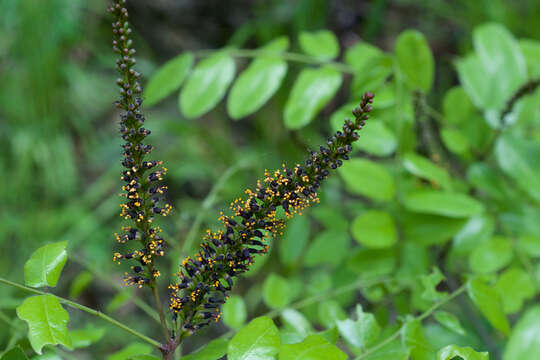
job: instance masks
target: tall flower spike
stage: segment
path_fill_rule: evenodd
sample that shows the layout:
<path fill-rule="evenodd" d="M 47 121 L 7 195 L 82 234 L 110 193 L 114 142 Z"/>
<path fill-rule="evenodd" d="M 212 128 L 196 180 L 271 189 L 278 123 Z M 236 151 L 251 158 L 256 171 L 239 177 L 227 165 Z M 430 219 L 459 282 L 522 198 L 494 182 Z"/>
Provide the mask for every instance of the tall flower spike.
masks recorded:
<path fill-rule="evenodd" d="M 155 257 L 164 255 L 164 240 L 160 236 L 160 227 L 153 227 L 153 219 L 155 214 L 166 216 L 171 210 L 171 206 L 167 204 L 161 207 L 159 203 L 166 187 L 159 184 L 167 170 L 160 161 L 146 160 L 146 156 L 152 149 L 152 145 L 144 145 L 144 139 L 150 134 L 150 130 L 143 127 L 145 119 L 141 111 L 142 97 L 141 99 L 142 88 L 138 80 L 140 75 L 134 68 L 136 61 L 134 57 L 135 51 L 132 47 L 131 31 L 128 20 L 129 16 L 125 5 L 127 0 L 114 0 L 109 8 L 114 17 L 113 27 L 113 50 L 120 56 L 115 63 L 120 76 L 116 82 L 120 89 L 120 99 L 114 104 L 124 111 L 121 115 L 120 130 L 122 137 L 125 142 L 122 146 L 124 151 L 122 164 L 126 169 L 120 178 L 126 183 L 122 188 L 125 201 L 121 206 L 121 216 L 130 221 L 130 226 L 122 227 L 122 234 L 115 234 L 119 243 L 135 242 L 137 249 L 126 253 L 114 253 L 113 260 L 118 262 L 122 259 L 131 259 L 139 263 L 131 267 L 132 273 L 126 273 L 125 280 L 127 284 L 133 284 L 141 287 L 145 285 L 152 285 L 159 272 L 155 269 L 154 262 Z"/>
<path fill-rule="evenodd" d="M 293 168 L 284 167 L 272 173 L 265 171 L 265 179 L 257 183 L 256 189 L 246 191 L 247 198 L 235 200 L 231 205 L 233 216 L 220 215 L 224 228 L 216 233 L 208 231 L 201 248 L 195 256 L 184 259 L 177 274 L 179 282 L 170 286 L 170 308 L 173 313 L 173 319 L 180 321 L 183 327 L 182 331 L 189 334 L 208 324 L 213 319 L 217 321 L 220 317 L 219 308 L 226 300 L 233 284 L 234 277 L 248 270 L 256 254 L 265 254 L 269 248 L 265 241 L 267 235 L 280 233 L 285 221 L 276 216 L 278 208 L 282 207 L 287 218 L 300 213 L 313 202 L 318 202 L 317 191 L 321 184 L 329 175 L 331 171 L 341 166 L 344 160 L 348 160 L 352 148 L 351 144 L 360 138 L 357 131 L 363 127 L 369 116 L 374 95 L 368 92 L 363 95 L 360 105 L 353 110 L 354 120 L 346 119 L 342 131 L 337 131 L 327 142 L 327 146 L 321 146 L 319 151 L 312 151 L 304 165 L 297 165 Z"/>

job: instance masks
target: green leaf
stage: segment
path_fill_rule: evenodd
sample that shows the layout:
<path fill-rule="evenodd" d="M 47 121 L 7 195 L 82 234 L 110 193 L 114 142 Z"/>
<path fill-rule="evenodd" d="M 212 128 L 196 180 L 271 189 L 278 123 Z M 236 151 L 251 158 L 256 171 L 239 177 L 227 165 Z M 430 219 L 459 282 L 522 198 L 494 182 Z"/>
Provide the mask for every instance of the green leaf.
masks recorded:
<path fill-rule="evenodd" d="M 213 340 L 206 344 L 203 348 L 196 351 L 186 356 L 182 357 L 183 360 L 214 360 L 219 359 L 224 356 L 227 352 L 229 341 L 224 338 L 218 338 Z"/>
<path fill-rule="evenodd" d="M 518 246 L 521 251 L 527 255 L 534 258 L 540 258 L 540 236 L 536 235 L 525 235 L 520 237 L 518 241 Z"/>
<path fill-rule="evenodd" d="M 409 360 L 410 350 L 398 339 L 396 339 L 378 349 L 375 352 L 364 357 L 363 360 Z"/>
<path fill-rule="evenodd" d="M 338 302 L 334 300 L 328 300 L 330 301 L 325 301 L 318 304 L 318 318 L 321 324 L 326 328 L 330 328 L 336 325 L 337 321 L 341 320 L 345 320 L 347 317 L 346 313 Z"/>
<path fill-rule="evenodd" d="M 131 360 L 158 360 L 161 359 L 157 357 L 152 355 L 137 355 L 128 359 Z"/>
<path fill-rule="evenodd" d="M 310 226 L 309 218 L 306 216 L 298 216 L 289 220 L 283 236 L 280 241 L 279 252 L 280 259 L 284 265 L 292 265 L 298 261 L 302 254 L 309 238 Z"/>
<path fill-rule="evenodd" d="M 452 192 L 447 192 L 436 190 L 429 190 L 419 190 L 405 195 L 404 200 L 404 205 L 408 210 L 421 213 L 433 214 L 438 215 L 456 218 L 462 218 L 477 215 L 483 212 L 484 208 L 483 204 L 469 196 L 464 194 Z"/>
<path fill-rule="evenodd" d="M 477 352 L 469 347 L 460 347 L 456 345 L 448 345 L 440 350 L 437 354 L 437 360 L 451 360 L 457 358 L 455 357 L 459 357 L 465 360 L 489 360 L 489 354 L 486 352 Z"/>
<path fill-rule="evenodd" d="M 495 154 L 500 168 L 510 177 L 526 192 L 534 199 L 540 202 L 540 167 L 538 161 L 540 157 L 540 144 L 535 141 L 530 141 L 505 134 L 499 138 L 495 146 Z"/>
<path fill-rule="evenodd" d="M 424 289 L 421 296 L 425 300 L 434 302 L 439 301 L 443 299 L 447 296 L 447 292 L 440 292 L 436 290 L 437 285 L 445 279 L 444 275 L 440 271 L 436 266 L 429 275 L 421 275 L 421 281 Z"/>
<path fill-rule="evenodd" d="M 231 328 L 236 329 L 241 328 L 244 324 L 247 318 L 247 312 L 245 303 L 242 297 L 237 295 L 232 295 L 222 307 L 222 318 L 224 323 Z"/>
<path fill-rule="evenodd" d="M 283 324 L 290 328 L 294 329 L 294 330 L 301 338 L 305 338 L 311 331 L 312 333 L 312 328 L 310 323 L 303 314 L 296 310 L 292 309 L 284 309 L 281 314 L 281 318 L 283 322 Z"/>
<path fill-rule="evenodd" d="M 270 318 L 266 317 L 260 317 L 253 320 L 236 334 L 230 342 L 228 346 L 228 360 L 274 360 L 280 349 L 280 342 L 279 331 Z"/>
<path fill-rule="evenodd" d="M 445 311 L 436 311 L 434 314 L 434 318 L 442 325 L 448 329 L 460 335 L 466 336 L 466 333 L 461 324 L 458 318 L 454 315 Z"/>
<path fill-rule="evenodd" d="M 84 329 L 72 330 L 69 333 L 72 343 L 72 348 L 75 349 L 87 347 L 92 344 L 96 343 L 104 336 L 106 331 L 105 328 L 100 328 L 88 327 Z"/>
<path fill-rule="evenodd" d="M 432 88 L 434 73 L 434 62 L 433 55 L 423 34 L 415 30 L 406 30 L 399 35 L 396 41 L 395 51 L 399 68 L 403 73 L 408 84 L 413 89 L 419 89 L 426 93 Z"/>
<path fill-rule="evenodd" d="M 443 244 L 452 238 L 457 233 L 458 233 L 465 223 L 465 219 L 452 218 L 435 215 L 422 214 L 405 212 L 402 219 L 403 229 L 405 237 L 412 242 L 426 246 Z"/>
<path fill-rule="evenodd" d="M 470 269 L 477 273 L 490 273 L 495 272 L 509 264 L 513 256 L 512 244 L 509 238 L 499 236 L 495 236 L 475 248 L 470 255 L 469 260 Z"/>
<path fill-rule="evenodd" d="M 48 286 L 53 287 L 57 284 L 59 277 L 67 259 L 67 253 L 66 248 L 67 242 L 63 242 L 51 243 L 40 248 L 34 252 L 24 266 L 25 280 L 26 285 L 33 287 L 41 287 Z"/>
<path fill-rule="evenodd" d="M 339 171 L 346 185 L 347 189 L 353 193 L 365 196 L 375 200 L 387 201 L 393 198 L 395 191 L 395 185 L 394 180 L 390 172 L 383 166 L 373 161 L 365 159 L 355 158 L 344 163 Z"/>
<path fill-rule="evenodd" d="M 487 23 L 474 29 L 473 38 L 474 47 L 480 61 L 489 75 L 499 79 L 493 84 L 497 86 L 492 89 L 492 96 L 496 98 L 492 101 L 501 102 L 503 106 L 514 91 L 526 81 L 527 77 L 527 72 L 525 60 L 517 42 L 509 31 L 504 26 L 494 23 Z"/>
<path fill-rule="evenodd" d="M 41 354 L 43 346 L 50 344 L 54 345 L 61 344 L 71 349 L 72 343 L 68 332 L 67 325 L 70 316 L 63 308 L 57 298 L 51 295 L 41 295 L 27 298 L 16 310 L 18 317 L 28 323 L 29 330 L 28 335 L 29 340 L 32 347 L 36 353 Z"/>
<path fill-rule="evenodd" d="M 111 313 L 113 312 L 128 302 L 132 300 L 133 294 L 132 290 L 128 288 L 116 294 L 110 301 L 107 305 L 106 307 L 106 311 Z"/>
<path fill-rule="evenodd" d="M 347 355 L 334 345 L 328 342 L 326 339 L 319 335 L 310 335 L 300 343 L 294 344 L 284 344 L 279 352 L 279 360 L 330 360 L 328 359 L 337 360 L 347 360 Z"/>
<path fill-rule="evenodd" d="M 274 95 L 281 85 L 288 68 L 287 62 L 280 57 L 279 52 L 285 51 L 288 46 L 288 39 L 284 37 L 275 40 L 263 47 L 261 50 L 276 52 L 276 55 L 263 55 L 255 59 L 246 70 L 243 71 L 232 87 L 227 102 L 227 109 L 230 116 L 234 119 L 239 119 L 249 115 L 255 112 L 259 109 Z"/>
<path fill-rule="evenodd" d="M 303 52 L 319 59 L 328 60 L 335 59 L 339 54 L 339 45 L 338 40 L 334 33 L 328 30 L 320 30 L 313 32 L 301 32 L 299 36 L 299 43 Z"/>
<path fill-rule="evenodd" d="M 355 69 L 355 74 L 351 85 L 351 89 L 354 95 L 360 96 L 367 90 L 373 91 L 381 87 L 386 81 L 388 77 L 393 71 L 393 66 L 392 59 L 386 54 L 376 47 L 366 42 L 358 42 L 353 46 L 346 50 L 344 58 L 346 63 Z"/>
<path fill-rule="evenodd" d="M 466 136 L 462 134 L 459 130 L 447 127 L 446 127 L 441 130 L 440 136 L 444 144 L 452 153 L 463 156 L 469 155 L 470 145 L 469 141 Z"/>
<path fill-rule="evenodd" d="M 501 274 L 495 286 L 498 291 L 503 303 L 503 307 L 506 314 L 515 313 L 521 310 L 524 301 L 534 297 L 536 291 L 534 282 L 530 275 L 527 272 L 520 268 L 510 268 Z"/>
<path fill-rule="evenodd" d="M 480 244 L 488 240 L 493 234 L 495 227 L 495 221 L 491 216 L 485 215 L 475 216 L 468 219 L 466 223 L 454 237 L 452 247 L 459 254 L 468 254 Z"/>
<path fill-rule="evenodd" d="M 134 356 L 151 354 L 153 348 L 149 345 L 141 343 L 133 343 L 119 351 L 107 357 L 107 360 L 128 360 L 133 358 Z"/>
<path fill-rule="evenodd" d="M 494 120 L 498 117 L 498 112 L 504 107 L 514 91 L 527 80 L 527 72 L 525 60 L 517 43 L 510 32 L 501 25 L 492 23 L 480 26 L 475 29 L 473 35 L 474 46 L 476 53 L 457 62 L 457 68 L 460 80 L 474 104 L 481 109 L 494 111 L 492 120 L 487 119 L 491 126 L 498 127 L 500 124 Z"/>
<path fill-rule="evenodd" d="M 3 360 L 28 360 L 28 358 L 25 354 L 23 350 L 18 346 L 16 346 L 4 354 L 0 359 Z"/>
<path fill-rule="evenodd" d="M 434 164 L 431 160 L 414 153 L 408 153 L 403 156 L 403 167 L 409 172 L 414 175 L 431 181 L 444 189 L 449 190 L 452 188 L 450 177 L 446 169 L 440 167 Z"/>
<path fill-rule="evenodd" d="M 357 348 L 364 349 L 372 344 L 377 340 L 380 333 L 380 327 L 373 314 L 363 312 L 361 305 L 357 305 L 356 309 L 357 317 L 356 321 L 349 319 L 338 321 L 337 325 L 339 333 L 351 344 Z"/>
<path fill-rule="evenodd" d="M 480 279 L 477 278 L 470 280 L 467 284 L 468 295 L 480 311 L 493 326 L 505 334 L 508 335 L 510 331 L 510 326 L 503 310 L 503 305 L 498 293 L 495 289 L 488 285 Z"/>
<path fill-rule="evenodd" d="M 195 118 L 203 115 L 217 105 L 224 96 L 235 75 L 235 61 L 225 52 L 219 52 L 201 61 L 196 67 L 188 79 L 186 84 L 179 97 L 179 103 L 181 112 L 188 118 Z"/>
<path fill-rule="evenodd" d="M 311 267 L 323 264 L 330 264 L 335 266 L 339 265 L 346 256 L 349 250 L 350 242 L 348 234 L 340 230 L 333 229 L 324 231 L 315 237 L 313 241 L 307 249 L 304 261 L 306 266 Z"/>
<path fill-rule="evenodd" d="M 290 297 L 290 287 L 288 281 L 284 278 L 276 274 L 272 273 L 266 279 L 263 286 L 263 299 L 266 305 L 272 308 L 284 308 L 292 300 Z"/>
<path fill-rule="evenodd" d="M 444 118 L 449 124 L 456 125 L 469 121 L 471 116 L 477 111 L 463 87 L 455 86 L 446 92 L 443 101 L 443 112 Z"/>
<path fill-rule="evenodd" d="M 75 298 L 77 297 L 89 286 L 93 279 L 93 275 L 89 272 L 88 271 L 84 271 L 80 273 L 79 273 L 76 278 L 72 281 L 69 294 L 70 298 Z"/>
<path fill-rule="evenodd" d="M 348 262 L 348 266 L 350 270 L 359 275 L 366 278 L 371 277 L 387 275 L 393 271 L 396 265 L 396 254 L 393 248 L 383 249 L 370 249 L 364 248 L 356 251 L 351 257 Z"/>
<path fill-rule="evenodd" d="M 317 114 L 333 97 L 341 85 L 342 81 L 342 77 L 341 73 L 330 66 L 325 66 L 317 69 L 306 69 L 302 70 L 295 83 L 285 106 L 284 115 L 285 125 L 290 129 L 299 129 L 310 123 Z"/>
<path fill-rule="evenodd" d="M 373 210 L 369 210 L 357 216 L 352 223 L 351 230 L 354 239 L 359 243 L 369 248 L 385 248 L 393 246 L 397 240 L 397 232 L 395 223 L 392 215 L 385 211 Z"/>
<path fill-rule="evenodd" d="M 511 335 L 504 351 L 503 360 L 528 360 L 535 359 L 540 352 L 540 305 L 536 305 L 525 312 L 514 327 Z"/>
<path fill-rule="evenodd" d="M 189 52 L 185 52 L 172 59 L 159 68 L 151 77 L 145 89 L 144 94 L 146 98 L 145 104 L 148 106 L 153 106 L 180 88 L 190 71 L 193 65 L 194 59 L 193 53 Z"/>
<path fill-rule="evenodd" d="M 424 328 L 419 320 L 412 320 L 407 322 L 404 326 L 402 331 L 403 341 L 406 346 L 410 349 L 411 353 L 411 360 L 432 360 L 435 355 L 435 350 L 429 342 L 426 337 Z"/>
<path fill-rule="evenodd" d="M 529 78 L 532 79 L 540 77 L 540 63 L 538 60 L 540 57 L 540 42 L 532 39 L 520 39 L 519 44 L 521 51 L 524 56 L 526 62 Z"/>

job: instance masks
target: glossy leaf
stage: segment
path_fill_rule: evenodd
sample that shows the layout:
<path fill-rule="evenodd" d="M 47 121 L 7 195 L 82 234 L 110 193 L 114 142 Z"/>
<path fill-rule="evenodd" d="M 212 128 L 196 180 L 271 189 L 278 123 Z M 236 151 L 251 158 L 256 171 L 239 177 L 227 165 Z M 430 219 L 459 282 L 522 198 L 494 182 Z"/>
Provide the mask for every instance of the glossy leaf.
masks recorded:
<path fill-rule="evenodd" d="M 510 333 L 510 326 L 503 310 L 503 304 L 496 290 L 478 278 L 470 280 L 467 284 L 468 295 L 480 311 L 492 325 L 494 327 L 507 335 Z"/>
<path fill-rule="evenodd" d="M 260 317 L 251 321 L 247 326 L 242 329 L 233 337 L 228 346 L 228 360 L 274 360 L 280 349 L 280 341 L 279 332 L 271 319 L 267 317 Z"/>
<path fill-rule="evenodd" d="M 527 272 L 520 268 L 510 268 L 501 274 L 495 286 L 498 291 L 503 303 L 503 307 L 506 314 L 515 313 L 521 310 L 524 301 L 534 297 L 536 290 L 533 280 Z"/>
<path fill-rule="evenodd" d="M 290 287 L 288 281 L 284 278 L 276 274 L 272 273 L 266 279 L 263 286 L 263 299 L 266 304 L 267 305 L 272 308 L 282 308 L 286 306 L 291 301 L 290 294 Z"/>
<path fill-rule="evenodd" d="M 240 75 L 232 87 L 227 102 L 227 109 L 230 116 L 234 119 L 239 119 L 249 115 L 257 111 L 274 95 L 281 85 L 287 71 L 288 66 L 286 62 L 279 56 L 279 52 L 285 51 L 289 45 L 286 36 L 275 40 L 261 49 L 262 51 L 275 52 L 275 55 L 263 55 L 255 59 Z"/>
<path fill-rule="evenodd" d="M 24 266 L 25 280 L 26 285 L 34 287 L 41 287 L 48 286 L 52 287 L 56 286 L 62 270 L 67 260 L 67 253 L 66 248 L 67 242 L 63 242 L 51 243 L 40 248 L 34 252 Z"/>
<path fill-rule="evenodd" d="M 465 223 L 466 219 L 444 217 L 444 216 L 405 212 L 402 219 L 403 227 L 403 231 L 406 238 L 411 241 L 421 245 L 428 246 L 438 244 L 444 244 L 460 231 Z"/>
<path fill-rule="evenodd" d="M 106 360 L 129 360 L 136 356 L 145 355 L 151 354 L 153 348 L 149 345 L 141 343 L 132 343 L 121 350 L 114 353 L 108 356 Z"/>
<path fill-rule="evenodd" d="M 440 350 L 437 354 L 437 360 L 452 360 L 458 357 L 462 358 L 464 360 L 489 360 L 489 354 L 486 352 L 477 352 L 469 347 L 460 347 L 456 345 L 448 345 Z"/>
<path fill-rule="evenodd" d="M 540 77 L 540 62 L 537 61 L 540 57 L 540 41 L 535 40 L 531 39 L 520 39 L 519 42 L 520 50 L 524 56 L 528 72 L 529 79 L 532 79 Z"/>
<path fill-rule="evenodd" d="M 27 298 L 17 309 L 17 316 L 28 323 L 29 330 L 28 335 L 29 340 L 32 347 L 36 353 L 41 354 L 43 346 L 50 344 L 53 345 L 61 344 L 71 349 L 72 343 L 67 327 L 69 316 L 66 310 L 64 310 L 57 298 L 51 295 L 41 295 Z"/>
<path fill-rule="evenodd" d="M 137 355 L 128 359 L 131 360 L 158 360 L 161 359 L 157 357 L 152 355 Z"/>
<path fill-rule="evenodd" d="M 84 271 L 80 273 L 79 273 L 76 278 L 72 281 L 69 294 L 70 298 L 75 298 L 77 297 L 89 286 L 93 279 L 93 275 L 89 272 L 88 271 Z"/>
<path fill-rule="evenodd" d="M 319 335 L 310 335 L 300 343 L 294 344 L 286 344 L 282 346 L 279 355 L 279 360 L 326 360 L 330 359 L 335 360 L 347 360 L 347 355 L 334 345 L 328 342 L 326 339 Z"/>
<path fill-rule="evenodd" d="M 235 75 L 235 64 L 233 58 L 229 56 L 226 52 L 219 52 L 201 61 L 195 68 L 180 94 L 179 101 L 180 111 L 188 118 L 195 118 L 203 115 L 217 105 L 224 96 Z"/>
<path fill-rule="evenodd" d="M 229 342 L 228 339 L 222 338 L 218 338 L 209 342 L 202 348 L 186 356 L 181 357 L 184 360 L 212 360 L 219 359 L 227 354 L 227 350 Z"/>
<path fill-rule="evenodd" d="M 387 275 L 393 271 L 396 265 L 396 254 L 393 248 L 383 249 L 368 249 L 364 248 L 356 251 L 351 257 L 348 262 L 349 269 L 360 276 L 371 277 Z"/>
<path fill-rule="evenodd" d="M 331 264 L 335 266 L 339 264 L 346 257 L 350 242 L 348 234 L 339 230 L 327 230 L 316 236 L 308 248 L 306 252 L 304 261 L 307 267 L 316 266 L 323 264 Z"/>
<path fill-rule="evenodd" d="M 431 89 L 433 83 L 434 73 L 434 61 L 432 52 L 423 34 L 415 30 L 406 30 L 400 34 L 396 41 L 395 49 L 398 66 L 403 73 L 408 84 L 413 89 L 419 89 L 426 93 Z"/>
<path fill-rule="evenodd" d="M 403 201 L 406 208 L 411 211 L 415 212 L 439 215 L 456 218 L 462 218 L 481 214 L 484 210 L 484 205 L 480 202 L 467 195 L 459 193 L 434 190 L 429 190 L 421 190 L 406 194 Z"/>
<path fill-rule="evenodd" d="M 466 136 L 456 129 L 446 127 L 442 129 L 440 134 L 442 140 L 444 144 L 452 153 L 463 156 L 467 156 L 469 154 L 469 150 L 470 146 L 469 141 Z"/>
<path fill-rule="evenodd" d="M 469 258 L 469 264 L 472 270 L 477 273 L 489 273 L 497 271 L 507 265 L 511 260 L 513 256 L 512 244 L 510 239 L 504 237 L 496 236 L 481 244 L 473 250 Z"/>
<path fill-rule="evenodd" d="M 438 311 L 434 313 L 434 318 L 442 325 L 448 329 L 460 335 L 465 335 L 466 333 L 461 325 L 459 320 L 454 314 L 444 311 Z"/>
<path fill-rule="evenodd" d="M 290 129 L 299 129 L 310 123 L 317 114 L 333 97 L 341 85 L 342 81 L 342 76 L 340 72 L 330 66 L 327 66 L 315 69 L 306 69 L 302 70 L 295 83 L 285 106 L 284 113 L 284 117 L 285 125 Z"/>
<path fill-rule="evenodd" d="M 444 189 L 450 190 L 452 186 L 450 177 L 447 170 L 435 164 L 430 160 L 415 153 L 408 153 L 403 156 L 403 165 L 406 170 L 412 174 L 431 181 Z"/>
<path fill-rule="evenodd" d="M 383 166 L 373 161 L 365 159 L 355 158 L 345 162 L 339 171 L 343 179 L 348 190 L 356 194 L 362 195 L 375 200 L 387 201 L 393 198 L 395 191 L 395 182 L 390 172 Z"/>
<path fill-rule="evenodd" d="M 225 303 L 222 307 L 222 318 L 224 323 L 231 328 L 236 329 L 241 328 L 244 324 L 247 318 L 247 313 L 246 306 L 244 300 L 241 296 L 236 295 L 232 295 Z"/>
<path fill-rule="evenodd" d="M 335 34 L 328 30 L 321 30 L 313 32 L 301 32 L 299 36 L 299 43 L 301 48 L 304 53 L 320 59 L 329 60 L 336 58 L 339 54 L 339 45 L 338 40 Z"/>
<path fill-rule="evenodd" d="M 510 135 L 504 135 L 499 138 L 495 146 L 495 154 L 500 168 L 510 177 L 526 192 L 536 201 L 540 201 L 540 168 L 537 162 L 540 155 L 540 143 L 529 141 Z"/>
<path fill-rule="evenodd" d="M 403 328 L 402 332 L 402 336 L 404 344 L 410 349 L 411 360 L 433 360 L 436 351 L 429 342 L 425 334 L 425 331 L 420 321 L 418 320 L 411 320 L 406 323 Z"/>
<path fill-rule="evenodd" d="M 378 349 L 375 352 L 364 357 L 363 360 L 410 360 L 410 349 L 401 342 L 400 339 L 396 339 Z"/>
<path fill-rule="evenodd" d="M 535 359 L 540 352 L 540 305 L 536 305 L 525 312 L 514 327 L 504 351 L 503 360 L 528 360 Z"/>
<path fill-rule="evenodd" d="M 337 321 L 346 319 L 347 315 L 341 306 L 337 301 L 333 300 L 328 300 L 330 301 L 325 301 L 318 304 L 318 314 L 319 322 L 326 328 L 330 328 L 336 325 Z"/>
<path fill-rule="evenodd" d="M 474 216 L 468 219 L 464 226 L 461 229 L 454 237 L 452 246 L 455 251 L 460 254 L 468 254 L 479 245 L 489 239 L 493 233 L 495 228 L 495 221 L 490 215 L 482 215 L 480 216 Z"/>
<path fill-rule="evenodd" d="M 302 313 L 298 311 L 293 309 L 288 308 L 281 311 L 281 317 L 283 324 L 289 328 L 292 328 L 301 338 L 305 338 L 311 331 L 312 333 L 312 328 L 310 323 Z"/>
<path fill-rule="evenodd" d="M 364 349 L 372 344 L 377 340 L 380 333 L 380 327 L 373 314 L 365 313 L 360 305 L 357 305 L 356 309 L 357 319 L 356 321 L 349 319 L 338 321 L 337 325 L 339 333 L 351 344 L 357 348 Z"/>
<path fill-rule="evenodd" d="M 351 226 L 351 231 L 355 240 L 359 243 L 369 248 L 385 248 L 393 246 L 397 240 L 397 229 L 392 215 L 386 212 L 377 210 L 370 210 L 358 215 L 354 220 Z"/>
<path fill-rule="evenodd" d="M 68 331 L 71 338 L 72 344 L 72 348 L 75 349 L 87 347 L 93 344 L 98 342 L 105 334 L 106 330 L 105 328 L 101 328 L 87 327 L 87 328 Z"/>
<path fill-rule="evenodd" d="M 145 99 L 145 105 L 150 106 L 156 104 L 180 88 L 190 71 L 193 65 L 194 59 L 193 53 L 189 52 L 185 52 L 172 59 L 159 68 L 151 77 L 144 91 Z"/>

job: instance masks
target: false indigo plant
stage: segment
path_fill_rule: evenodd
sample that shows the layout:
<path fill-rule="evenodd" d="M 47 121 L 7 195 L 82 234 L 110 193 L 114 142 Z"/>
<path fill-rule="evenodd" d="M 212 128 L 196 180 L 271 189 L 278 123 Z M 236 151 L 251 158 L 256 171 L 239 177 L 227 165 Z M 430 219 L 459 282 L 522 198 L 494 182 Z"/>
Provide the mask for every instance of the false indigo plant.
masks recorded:
<path fill-rule="evenodd" d="M 284 165 L 282 169 L 273 172 L 265 171 L 264 177 L 253 190 L 246 190 L 246 199 L 238 199 L 231 203 L 232 215 L 221 214 L 219 219 L 223 224 L 223 229 L 215 232 L 208 231 L 200 250 L 194 256 L 185 258 L 177 275 L 178 283 L 169 285 L 169 307 L 175 327 L 170 337 L 158 293 L 157 282 L 160 272 L 156 267 L 155 259 L 164 255 L 165 240 L 160 236 L 161 229 L 154 225 L 154 215 L 167 215 L 172 209 L 170 205 L 159 206 L 166 187 L 159 184 L 168 169 L 160 168 L 162 162 L 145 159 L 153 147 L 143 143 L 150 131 L 144 127 L 145 118 L 141 111 L 142 99 L 142 88 L 139 81 L 140 75 L 134 68 L 135 61 L 125 0 L 115 0 L 109 8 L 114 17 L 113 28 L 113 49 L 119 55 L 116 66 L 120 76 L 117 81 L 120 91 L 120 99 L 114 104 L 123 111 L 121 116 L 120 131 L 125 142 L 122 164 L 125 168 L 120 179 L 126 183 L 122 188 L 126 202 L 121 205 L 121 216 L 131 223 L 115 236 L 119 243 L 138 242 L 139 249 L 114 254 L 113 261 L 130 260 L 135 264 L 125 278 L 126 284 L 150 287 L 154 293 L 167 343 L 160 347 L 165 359 L 172 355 L 183 338 L 192 334 L 199 329 L 220 318 L 220 305 L 226 301 L 233 284 L 233 278 L 247 271 L 257 254 L 264 255 L 268 250 L 267 237 L 279 235 L 286 221 L 277 215 L 280 207 L 287 218 L 300 213 L 311 204 L 318 202 L 317 192 L 324 180 L 347 160 L 352 150 L 352 143 L 359 139 L 358 131 L 364 126 L 371 110 L 374 95 L 368 92 L 363 95 L 361 103 L 353 110 L 354 120 L 346 119 L 341 131 L 337 131 L 318 151 L 312 151 L 303 165 L 298 164 L 290 168 Z"/>

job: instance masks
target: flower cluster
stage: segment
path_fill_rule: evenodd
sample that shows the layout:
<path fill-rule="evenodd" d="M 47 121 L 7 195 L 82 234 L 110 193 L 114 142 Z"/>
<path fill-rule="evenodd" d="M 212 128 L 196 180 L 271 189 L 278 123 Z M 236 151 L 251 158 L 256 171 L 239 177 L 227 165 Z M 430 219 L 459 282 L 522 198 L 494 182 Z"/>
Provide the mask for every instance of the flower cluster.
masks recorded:
<path fill-rule="evenodd" d="M 125 183 L 122 195 L 126 201 L 121 206 L 121 216 L 130 221 L 130 226 L 122 227 L 122 234 L 115 234 L 118 243 L 125 243 L 136 240 L 138 249 L 127 253 L 115 253 L 112 260 L 129 259 L 137 260 L 138 264 L 131 267 L 133 274 L 126 273 L 126 284 L 134 284 L 140 287 L 151 284 L 160 274 L 155 268 L 153 262 L 155 257 L 164 255 L 164 239 L 160 236 L 161 228 L 152 226 L 154 215 L 159 214 L 165 216 L 172 210 L 169 204 L 160 207 L 161 197 L 167 187 L 159 184 L 168 169 L 161 167 L 162 162 L 145 159 L 146 155 L 152 151 L 152 146 L 144 144 L 144 140 L 151 132 L 143 126 L 145 119 L 141 111 L 142 97 L 142 88 L 138 80 L 140 75 L 134 68 L 136 61 L 134 57 L 135 51 L 132 47 L 130 36 L 131 31 L 128 20 L 129 15 L 125 6 L 126 0 L 114 0 L 109 10 L 114 16 L 115 20 L 112 24 L 114 38 L 113 43 L 113 49 L 120 56 L 115 65 L 120 75 L 116 82 L 120 89 L 120 99 L 114 103 L 118 108 L 122 109 L 120 129 L 122 137 L 125 142 L 122 146 L 124 158 L 122 164 L 125 168 L 121 178 Z"/>
<path fill-rule="evenodd" d="M 215 232 L 208 231 L 199 251 L 195 256 L 184 259 L 178 274 L 179 282 L 169 287 L 171 293 L 169 305 L 175 320 L 180 320 L 184 331 L 193 332 L 206 325 L 213 319 L 217 321 L 220 316 L 219 308 L 226 300 L 233 284 L 234 277 L 248 270 L 256 254 L 265 254 L 269 248 L 265 241 L 268 236 L 278 234 L 284 225 L 285 218 L 277 215 L 280 207 L 287 218 L 300 213 L 313 202 L 318 202 L 317 191 L 331 171 L 341 166 L 344 160 L 348 160 L 352 148 L 351 144 L 359 138 L 357 131 L 363 127 L 369 116 L 374 95 L 368 92 L 363 95 L 360 105 L 353 110 L 354 120 L 346 119 L 342 131 L 337 131 L 327 142 L 327 146 L 321 146 L 319 151 L 312 151 L 304 165 L 297 165 L 293 168 L 285 167 L 272 173 L 265 171 L 264 181 L 258 181 L 256 189 L 246 191 L 247 199 L 236 199 L 231 205 L 232 216 L 221 215 L 219 219 L 224 225 L 222 230 Z"/>

